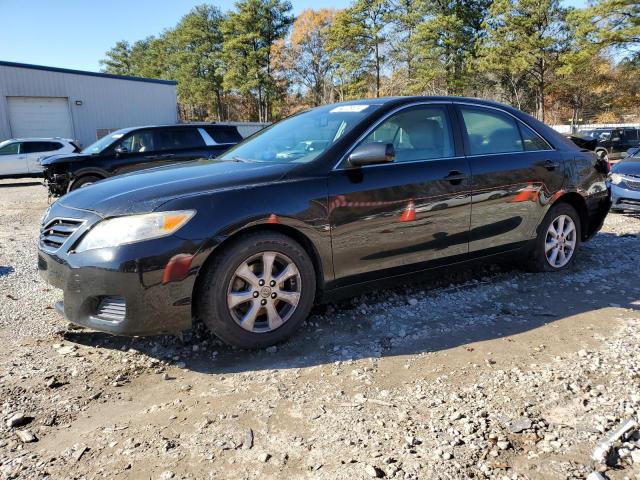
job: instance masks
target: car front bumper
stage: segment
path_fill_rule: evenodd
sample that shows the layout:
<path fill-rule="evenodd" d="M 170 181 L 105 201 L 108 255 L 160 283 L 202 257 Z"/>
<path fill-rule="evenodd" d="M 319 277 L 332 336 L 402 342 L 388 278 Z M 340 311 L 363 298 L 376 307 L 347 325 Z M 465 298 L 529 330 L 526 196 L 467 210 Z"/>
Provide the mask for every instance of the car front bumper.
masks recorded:
<path fill-rule="evenodd" d="M 70 322 L 99 331 L 125 335 L 146 335 L 181 332 L 190 328 L 192 324 L 191 298 L 198 268 L 191 268 L 191 261 L 197 252 L 197 245 L 173 236 L 111 248 L 105 248 L 76 253 L 68 251 L 100 217 L 89 212 L 82 212 L 85 223 L 60 248 L 53 250 L 40 241 L 38 255 L 38 268 L 42 277 L 51 285 L 63 290 L 63 314 Z M 174 258 L 188 259 L 189 263 L 179 278 L 167 278 L 167 269 Z M 70 213 L 78 217 L 78 211 L 66 212 L 55 204 L 44 223 L 46 225 L 53 219 Z"/>
<path fill-rule="evenodd" d="M 610 184 L 611 194 L 612 210 L 617 211 L 633 211 L 640 212 L 640 180 L 637 184 L 639 189 L 631 188 L 623 183 L 618 185 Z"/>

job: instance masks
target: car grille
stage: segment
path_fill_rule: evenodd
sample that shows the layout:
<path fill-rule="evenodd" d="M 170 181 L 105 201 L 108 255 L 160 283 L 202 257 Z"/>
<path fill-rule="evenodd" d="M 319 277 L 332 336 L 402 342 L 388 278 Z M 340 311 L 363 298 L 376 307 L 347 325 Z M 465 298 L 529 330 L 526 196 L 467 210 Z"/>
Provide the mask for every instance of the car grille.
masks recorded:
<path fill-rule="evenodd" d="M 47 223 L 42 229 L 40 236 L 40 244 L 44 249 L 51 250 L 57 250 L 71 237 L 84 222 L 83 220 L 68 219 L 56 218 Z"/>
<path fill-rule="evenodd" d="M 633 180 L 626 179 L 625 182 L 628 188 L 635 190 L 640 190 L 640 177 L 637 181 Z"/>
<path fill-rule="evenodd" d="M 96 317 L 100 319 L 112 322 L 120 322 L 124 320 L 126 315 L 126 303 L 124 297 L 112 296 L 108 296 L 104 297 L 101 297 L 96 311 Z"/>

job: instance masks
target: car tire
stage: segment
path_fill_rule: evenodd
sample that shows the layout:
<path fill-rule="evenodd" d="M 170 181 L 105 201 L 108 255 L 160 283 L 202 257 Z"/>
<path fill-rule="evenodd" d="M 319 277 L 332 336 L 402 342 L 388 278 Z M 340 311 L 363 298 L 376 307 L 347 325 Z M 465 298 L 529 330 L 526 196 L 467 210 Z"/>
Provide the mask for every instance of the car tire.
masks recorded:
<path fill-rule="evenodd" d="M 304 248 L 292 238 L 276 232 L 255 232 L 242 237 L 215 255 L 212 262 L 205 269 L 201 286 L 198 290 L 197 311 L 200 318 L 215 335 L 228 344 L 245 349 L 264 348 L 280 342 L 289 337 L 307 317 L 315 299 L 316 277 L 312 262 Z M 266 265 L 271 265 L 271 270 L 268 274 Z"/>
<path fill-rule="evenodd" d="M 550 272 L 562 270 L 568 267 L 574 262 L 581 240 L 581 222 L 577 211 L 568 203 L 561 202 L 552 206 L 538 227 L 538 232 L 531 258 L 527 263 L 528 270 L 539 272 Z"/>
<path fill-rule="evenodd" d="M 101 177 L 94 175 L 86 175 L 79 178 L 71 184 L 69 191 L 73 191 L 90 185 L 103 179 Z"/>

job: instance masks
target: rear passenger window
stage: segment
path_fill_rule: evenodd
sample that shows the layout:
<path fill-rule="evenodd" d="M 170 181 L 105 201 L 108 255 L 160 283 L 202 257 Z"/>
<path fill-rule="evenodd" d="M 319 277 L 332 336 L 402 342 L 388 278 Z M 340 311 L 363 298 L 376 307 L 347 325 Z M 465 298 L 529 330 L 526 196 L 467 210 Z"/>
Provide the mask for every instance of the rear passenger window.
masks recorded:
<path fill-rule="evenodd" d="M 524 150 L 529 151 L 549 150 L 551 149 L 545 140 L 539 135 L 529 127 L 521 123 L 519 124 L 524 144 Z"/>
<path fill-rule="evenodd" d="M 392 144 L 396 152 L 395 162 L 403 162 L 453 157 L 455 153 L 452 132 L 446 111 L 443 107 L 431 106 L 419 106 L 405 109 L 387 119 L 377 127 L 363 140 L 361 144 L 374 143 Z"/>
<path fill-rule="evenodd" d="M 182 128 L 178 129 L 169 129 L 156 131 L 156 134 L 159 139 L 159 150 L 166 150 L 196 148 L 204 147 L 205 143 L 200 134 L 196 128 Z"/>
<path fill-rule="evenodd" d="M 498 153 L 519 152 L 523 151 L 523 147 L 522 142 L 516 121 L 508 115 L 486 109 L 461 107 L 461 110 L 469 139 L 470 155 L 493 154 Z"/>
<path fill-rule="evenodd" d="M 63 145 L 58 142 L 25 142 L 23 145 L 23 153 L 35 153 L 53 151 L 60 149 Z"/>

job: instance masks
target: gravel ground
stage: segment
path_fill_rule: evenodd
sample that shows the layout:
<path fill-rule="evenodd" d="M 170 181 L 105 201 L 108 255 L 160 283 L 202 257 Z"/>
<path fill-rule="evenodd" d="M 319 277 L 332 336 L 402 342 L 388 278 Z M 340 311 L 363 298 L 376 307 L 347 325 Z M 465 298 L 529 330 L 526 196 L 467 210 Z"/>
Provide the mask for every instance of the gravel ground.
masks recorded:
<path fill-rule="evenodd" d="M 0 478 L 133 479 L 283 478 L 354 479 L 365 478 L 444 479 L 484 478 L 507 479 L 582 479 L 595 469 L 609 479 L 640 479 L 640 428 L 616 442 L 611 455 L 601 464 L 590 459 L 596 445 L 626 419 L 638 417 L 640 406 L 640 217 L 610 214 L 602 232 L 583 247 L 573 269 L 559 274 L 529 274 L 508 266 L 474 269 L 428 283 L 382 291 L 317 309 L 294 339 L 268 351 L 242 352 L 223 346 L 200 327 L 182 337 L 124 338 L 71 328 L 51 307 L 62 295 L 39 279 L 35 266 L 38 224 L 47 204 L 45 190 L 37 181 L 0 181 L 0 332 L 4 347 L 0 353 Z"/>

